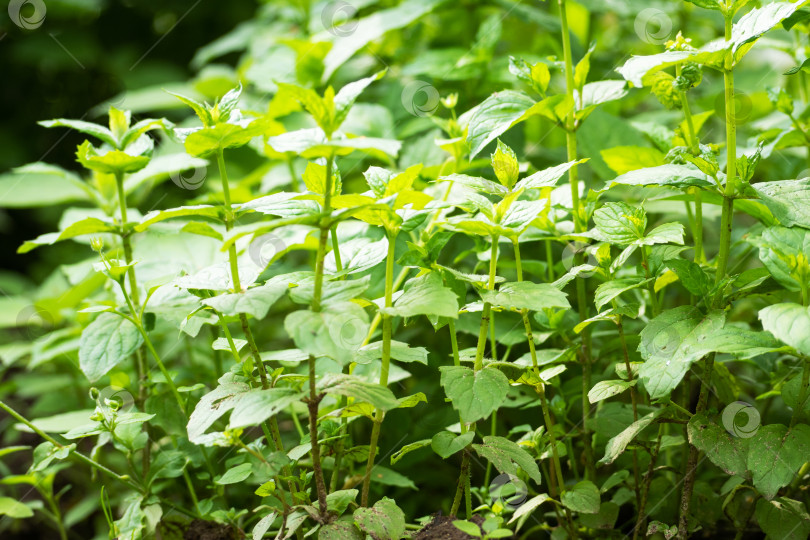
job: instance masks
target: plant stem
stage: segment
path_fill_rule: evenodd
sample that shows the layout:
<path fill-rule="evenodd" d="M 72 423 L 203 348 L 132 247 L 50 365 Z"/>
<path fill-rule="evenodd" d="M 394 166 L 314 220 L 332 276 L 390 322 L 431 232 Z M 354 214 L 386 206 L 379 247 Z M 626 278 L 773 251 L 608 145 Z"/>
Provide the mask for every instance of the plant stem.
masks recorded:
<path fill-rule="evenodd" d="M 632 382 L 634 378 L 630 362 L 628 348 L 624 331 L 622 318 L 620 315 L 617 323 L 627 375 L 627 381 Z M 637 451 L 634 447 L 632 454 L 633 462 L 634 484 L 634 490 L 636 498 L 637 509 L 641 507 L 640 480 L 638 462 Z M 637 397 L 635 387 L 631 386 L 629 390 L 630 392 L 634 423 L 638 420 Z M 617 305 L 614 301 L 614 307 Z"/>
<path fill-rule="evenodd" d="M 705 257 L 703 251 L 703 237 L 702 206 L 701 193 L 700 188 L 694 187 L 695 216 L 692 233 L 694 242 L 694 261 L 699 264 L 705 261 Z M 680 91 L 679 94 L 685 119 L 687 140 L 692 155 L 696 156 L 700 154 L 699 143 L 688 99 L 685 91 Z M 679 65 L 676 68 L 676 74 L 680 75 L 683 68 Z"/>
<path fill-rule="evenodd" d="M 552 240 L 545 240 L 545 244 L 547 267 L 548 278 L 550 283 L 555 280 L 553 255 L 552 248 Z"/>
<path fill-rule="evenodd" d="M 474 372 L 477 373 L 483 368 L 483 359 L 487 341 L 487 337 L 489 329 L 489 321 L 491 310 L 491 303 L 485 302 L 483 308 L 478 337 L 474 367 Z M 496 235 L 491 238 L 492 243 L 491 247 L 489 271 L 487 290 L 494 290 L 496 274 L 498 253 L 498 236 Z M 468 489 L 470 472 L 469 461 L 469 445 L 464 452 L 458 485 L 460 490 L 463 485 L 466 492 Z M 457 495 L 453 505 L 454 510 L 458 508 L 459 495 L 457 490 Z M 467 427 L 467 430 L 474 429 L 474 424 Z"/>
<path fill-rule="evenodd" d="M 655 449 L 650 457 L 650 461 L 645 478 L 644 488 L 642 494 L 641 503 L 638 511 L 638 515 L 636 525 L 633 531 L 633 536 L 634 540 L 638 538 L 640 533 L 646 537 L 646 532 L 644 526 L 646 519 L 645 511 L 654 470 L 660 451 L 661 442 L 664 428 L 664 424 L 659 424 L 657 440 Z"/>
<path fill-rule="evenodd" d="M 316 386 L 316 358 L 311 354 L 308 359 L 308 373 L 310 394 L 306 401 L 308 408 L 311 451 L 320 518 L 327 516 L 326 488 L 321 461 L 317 424 L 319 404 L 323 396 L 318 393 Z M 332 174 L 332 162 L 333 156 L 329 155 L 326 160 L 325 175 L 325 188 L 319 239 L 317 252 L 314 288 L 310 309 L 314 312 L 321 312 L 321 299 L 324 275 L 324 263 L 331 221 Z"/>
<path fill-rule="evenodd" d="M 125 484 L 140 493 L 144 492 L 143 488 L 132 481 L 128 475 L 120 475 L 112 470 L 79 452 L 75 449 L 71 449 L 70 453 L 74 455 L 81 461 L 95 469 Z M 4 402 L 0 400 L 0 408 L 7 412 L 11 416 L 21 423 L 25 425 L 44 440 L 61 449 L 65 447 L 55 439 L 37 427 L 19 413 Z"/>
<path fill-rule="evenodd" d="M 653 281 L 648 281 L 647 284 L 647 288 L 650 296 L 653 316 L 657 316 L 660 312 L 660 308 Z M 647 246 L 641 246 L 640 250 L 642 258 L 643 267 L 646 279 L 650 280 L 651 276 L 647 251 Z"/>
<path fill-rule="evenodd" d="M 266 390 L 270 387 L 265 366 L 251 331 L 246 313 L 238 313 L 239 320 L 252 357 L 259 374 L 262 389 Z M 226 230 L 230 231 L 234 224 L 234 217 L 230 195 L 229 182 L 226 169 L 223 150 L 220 148 L 217 152 L 217 163 L 222 186 L 225 209 L 225 222 Z M 229 262 L 234 293 L 243 293 L 239 274 L 238 259 L 235 243 L 231 243 L 228 248 Z M 272 440 L 277 451 L 284 451 L 276 417 L 272 415 L 262 427 L 268 441 Z M 237 363 L 241 360 L 227 326 L 220 316 L 220 322 Z M 285 465 L 283 469 L 284 474 L 288 477 L 292 476 L 289 465 Z M 290 492 L 293 496 L 298 492 L 291 481 L 289 485 Z"/>
<path fill-rule="evenodd" d="M 491 310 L 491 303 L 484 302 L 479 332 L 474 365 L 474 373 L 480 371 L 483 367 L 483 359 L 486 346 Z M 498 241 L 499 237 L 496 234 L 492 239 L 487 290 L 494 290 L 497 264 L 498 250 Z"/>
<path fill-rule="evenodd" d="M 124 173 L 116 172 L 115 176 L 121 222 L 121 237 L 126 265 L 131 265 L 133 260 L 130 233 L 127 229 L 127 211 L 126 194 L 124 184 Z M 146 360 L 143 348 L 139 347 L 136 351 L 134 361 L 137 384 L 137 399 L 136 403 L 139 409 L 143 412 L 148 390 L 148 371 L 146 367 Z M 130 295 L 136 308 L 140 307 L 138 286 L 134 266 L 130 266 L 127 272 L 130 288 Z M 142 453 L 142 466 L 144 477 L 148 474 L 151 462 L 151 446 L 147 443 L 144 447 Z M 148 431 L 148 426 L 144 428 Z"/>
<path fill-rule="evenodd" d="M 694 245 L 694 262 L 699 264 L 705 262 L 706 259 L 703 247 L 703 223 L 702 200 L 702 193 L 700 188 L 695 188 L 694 196 L 695 208 L 695 223 L 693 231 Z"/>
<path fill-rule="evenodd" d="M 382 314 L 378 311 L 372 320 L 366 337 L 362 344 L 363 347 L 368 344 L 373 336 L 382 319 Z M 409 267 L 403 267 L 395 279 L 393 287 L 394 292 L 398 291 L 405 281 L 409 272 Z M 427 236 L 435 226 L 437 217 L 440 213 L 437 211 L 432 216 L 423 233 L 423 238 Z M 450 192 L 452 188 L 452 183 L 448 181 L 447 187 L 442 197 L 441 202 L 447 202 Z M 424 242 L 420 240 L 417 245 L 423 246 Z"/>
<path fill-rule="evenodd" d="M 540 398 L 542 411 L 546 430 L 549 436 L 552 456 L 552 463 L 560 493 L 564 491 L 565 485 L 563 477 L 561 464 L 557 449 L 557 440 L 554 428 L 555 424 L 550 413 L 550 409 L 546 395 L 544 382 L 540 381 L 534 388 Z M 539 369 L 530 320 L 528 314 L 528 309 L 522 309 L 521 313 L 526 334 L 532 362 L 532 369 L 536 377 L 540 380 Z M 518 283 L 523 281 L 523 272 L 518 238 L 513 239 L 513 245 Z M 565 512 L 568 531 L 572 538 L 577 538 L 576 531 L 572 524 L 570 511 L 566 508 Z M 550 491 L 552 497 L 558 495 Z"/>
<path fill-rule="evenodd" d="M 582 389 L 582 434 L 586 465 L 585 478 L 594 479 L 596 475 L 588 424 L 590 405 L 586 395 L 591 385 L 590 331 L 587 327 L 582 334 L 582 351 L 581 358 L 583 366 Z M 566 0 L 558 0 L 560 15 L 564 61 L 565 65 L 566 93 L 570 102 L 574 104 L 574 70 L 570 39 L 567 13 Z M 572 210 L 575 228 L 575 232 L 583 232 L 587 226 L 583 221 L 582 210 L 579 197 L 579 186 L 577 166 L 572 166 L 569 170 L 569 178 L 572 200 Z M 567 157 L 568 161 L 573 161 L 577 159 L 577 152 L 575 108 L 573 105 L 566 118 L 565 124 Z M 587 320 L 588 314 L 585 281 L 580 277 L 575 278 L 577 294 L 577 304 L 580 321 Z M 579 251 L 575 257 L 574 265 L 581 265 L 583 258 Z"/>
<path fill-rule="evenodd" d="M 368 506 L 368 498 L 370 487 L 371 475 L 374 465 L 381 427 L 384 417 L 384 412 L 378 408 L 375 413 L 369 448 L 369 453 L 362 487 L 361 506 Z M 391 351 L 392 327 L 392 316 L 384 312 L 382 317 L 383 333 L 381 364 L 381 369 L 379 382 L 381 386 L 387 387 L 389 375 Z M 385 285 L 385 308 L 392 308 L 393 278 L 396 240 L 397 232 L 388 233 L 388 248 L 386 260 Z"/>
<path fill-rule="evenodd" d="M 296 192 L 300 192 L 300 183 L 299 178 L 295 170 L 294 163 L 294 157 L 287 160 L 288 169 L 291 176 L 291 187 L 292 191 Z"/>
<path fill-rule="evenodd" d="M 141 486 L 136 483 L 127 475 L 121 475 L 101 464 L 91 458 L 86 456 L 73 448 L 69 452 L 78 459 L 92 468 L 101 472 L 122 483 L 140 493 L 146 495 L 147 491 Z M 2 409 L 18 421 L 22 423 L 43 439 L 61 449 L 66 447 L 38 428 L 15 410 L 1 400 L 0 401 L 0 409 Z M 159 496 L 157 498 L 164 504 L 182 513 L 191 517 L 200 517 L 179 506 Z"/>
<path fill-rule="evenodd" d="M 719 252 L 717 259 L 715 283 L 718 284 L 725 278 L 726 274 L 730 249 L 734 199 L 739 189 L 736 177 L 736 126 L 734 94 L 733 55 L 727 53 L 724 69 L 727 167 L 725 189 L 723 195 Z M 691 446 L 684 480 L 678 528 L 678 538 L 683 540 L 687 539 L 689 511 L 695 479 L 699 453 L 697 447 Z M 715 353 L 706 356 L 705 364 L 696 413 L 704 411 L 708 403 L 709 393 L 713 371 Z M 731 40 L 734 13 L 730 10 L 725 15 L 725 41 Z M 722 302 L 722 295 L 718 295 L 718 302 Z"/>
<path fill-rule="evenodd" d="M 471 515 L 471 502 L 470 485 L 468 475 L 464 475 L 465 465 L 465 457 L 467 461 L 467 469 L 469 466 L 469 454 L 463 454 L 462 461 L 461 472 L 455 497 L 451 508 L 450 515 L 456 515 L 461 501 L 462 493 L 465 499 L 468 511 L 467 518 L 469 519 Z M 450 319 L 448 323 L 448 329 L 450 334 L 453 359 L 454 365 L 457 367 L 461 365 L 456 329 L 454 320 Z M 464 422 L 460 414 L 459 421 L 461 435 L 468 432 L 467 426 Z"/>

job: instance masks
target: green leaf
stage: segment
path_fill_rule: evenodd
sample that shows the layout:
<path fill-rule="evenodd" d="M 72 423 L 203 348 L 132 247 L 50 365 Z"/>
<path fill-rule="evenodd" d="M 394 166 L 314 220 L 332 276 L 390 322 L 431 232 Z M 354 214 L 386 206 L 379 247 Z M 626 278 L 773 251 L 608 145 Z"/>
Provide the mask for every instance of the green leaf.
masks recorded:
<path fill-rule="evenodd" d="M 623 453 L 630 442 L 642 431 L 651 424 L 656 417 L 664 410 L 660 409 L 640 418 L 631 424 L 626 428 L 607 442 L 603 458 L 599 460 L 599 463 L 610 465 Z"/>
<path fill-rule="evenodd" d="M 367 536 L 362 533 L 353 522 L 343 521 L 339 520 L 321 527 L 318 531 L 318 540 L 364 540 Z M 261 540 L 255 538 L 253 540 Z"/>
<path fill-rule="evenodd" d="M 0 497 L 0 515 L 6 515 L 14 519 L 22 519 L 34 516 L 34 514 L 32 509 L 23 503 L 16 500 L 10 497 Z"/>
<path fill-rule="evenodd" d="M 484 368 L 476 373 L 470 368 L 463 366 L 440 366 L 441 376 L 440 382 L 447 396 L 451 401 L 454 409 L 458 411 L 464 422 L 473 422 L 487 417 L 501 406 L 506 398 L 509 388 L 509 382 L 505 375 L 495 368 Z"/>
<path fill-rule="evenodd" d="M 773 304 L 759 311 L 759 318 L 762 322 L 763 328 L 794 349 L 802 354 L 810 356 L 810 309 L 798 304 L 789 303 Z"/>
<path fill-rule="evenodd" d="M 80 120 L 62 119 L 53 119 L 55 120 L 39 121 L 39 125 L 47 128 L 58 127 L 64 127 L 73 129 L 96 138 L 103 142 L 108 144 L 114 148 L 118 148 L 118 140 L 108 128 L 97 124 Z"/>
<path fill-rule="evenodd" d="M 584 527 L 597 530 L 613 529 L 618 518 L 619 512 L 619 505 L 612 501 L 601 503 L 599 512 L 592 514 L 581 514 L 578 519 Z"/>
<path fill-rule="evenodd" d="M 684 227 L 681 223 L 673 222 L 666 223 L 654 228 L 641 239 L 634 242 L 634 244 L 643 246 L 650 245 L 671 243 L 676 244 L 683 245 Z"/>
<path fill-rule="evenodd" d="M 756 183 L 751 186 L 759 196 L 761 200 L 779 221 L 783 225 L 787 227 L 798 226 L 810 229 L 810 178 Z"/>
<path fill-rule="evenodd" d="M 45 245 L 51 245 L 57 242 L 85 235 L 116 232 L 118 229 L 110 222 L 93 217 L 89 217 L 72 223 L 60 232 L 46 233 L 32 240 L 26 242 L 19 247 L 17 252 L 21 254 L 27 253 L 38 247 Z"/>
<path fill-rule="evenodd" d="M 143 342 L 143 338 L 136 326 L 126 319 L 113 313 L 103 313 L 82 331 L 79 347 L 79 362 L 80 368 L 90 382 L 94 382 L 106 374 L 121 361 L 129 357 Z"/>
<path fill-rule="evenodd" d="M 780 424 L 772 424 L 761 427 L 751 440 L 747 463 L 748 468 L 752 473 L 754 485 L 763 497 L 770 500 L 776 495 L 779 489 L 789 484 L 807 459 L 807 450 L 810 446 L 810 426 L 798 424 L 790 429 Z"/>
<path fill-rule="evenodd" d="M 355 22 L 348 22 L 352 27 L 350 31 L 343 30 L 333 33 L 326 33 L 320 36 L 331 40 L 332 46 L 324 60 L 324 70 L 322 78 L 323 83 L 329 80 L 335 71 L 355 54 L 368 44 L 377 40 L 389 31 L 407 26 L 431 11 L 443 2 L 443 0 L 406 0 L 394 7 L 377 11 Z"/>
<path fill-rule="evenodd" d="M 454 520 L 451 524 L 459 530 L 466 535 L 478 538 L 482 537 L 481 529 L 478 525 L 472 522 L 464 520 Z"/>
<path fill-rule="evenodd" d="M 715 185 L 706 174 L 691 166 L 683 165 L 668 164 L 659 166 L 637 169 L 622 174 L 610 181 L 611 185 L 621 184 L 626 185 L 651 186 L 668 186 L 677 188 L 698 187 L 709 187 Z"/>
<path fill-rule="evenodd" d="M 432 315 L 456 319 L 458 315 L 458 300 L 455 293 L 451 289 L 444 286 L 441 276 L 435 272 L 431 272 L 423 276 L 410 279 L 405 285 L 403 294 L 399 296 L 392 307 L 380 309 L 384 313 L 392 316 L 409 317 L 420 315 Z"/>
<path fill-rule="evenodd" d="M 701 8 L 720 11 L 722 9 L 722 5 L 720 0 L 685 0 Z"/>
<path fill-rule="evenodd" d="M 565 294 L 551 284 L 523 281 L 519 282 L 505 283 L 499 286 L 498 290 L 479 290 L 482 300 L 495 306 L 518 311 L 525 309 L 532 311 L 540 311 L 547 308 L 569 308 L 570 306 Z"/>
<path fill-rule="evenodd" d="M 618 80 L 604 80 L 585 84 L 582 90 L 582 101 L 577 112 L 577 119 L 583 121 L 597 105 L 620 99 L 628 95 L 627 82 Z"/>
<path fill-rule="evenodd" d="M 598 488 L 591 481 L 580 481 L 569 490 L 564 490 L 561 496 L 561 501 L 563 505 L 573 511 L 583 513 L 594 514 L 599 512 L 600 506 L 600 493 Z"/>
<path fill-rule="evenodd" d="M 801 394 L 801 382 L 802 376 L 799 374 L 788 381 L 782 386 L 781 393 L 782 398 L 786 405 L 796 411 L 797 409 L 802 412 L 798 414 L 807 414 L 810 410 L 810 391 L 803 396 Z"/>
<path fill-rule="evenodd" d="M 467 140 L 470 146 L 470 158 L 475 157 L 489 143 L 497 138 L 523 117 L 524 113 L 536 102 L 523 93 L 510 90 L 505 90 L 492 95 L 476 108 L 469 120 Z"/>
<path fill-rule="evenodd" d="M 250 122 L 243 121 L 242 124 L 232 123 L 220 123 L 211 127 L 204 127 L 194 131 L 187 136 L 184 142 L 186 151 L 192 156 L 201 157 L 209 156 L 222 149 L 237 147 L 245 145 L 253 138 L 263 134 L 265 128 L 264 124 L 259 118 Z"/>
<path fill-rule="evenodd" d="M 293 403 L 299 400 L 304 396 L 304 392 L 289 388 L 278 387 L 265 389 L 255 389 L 240 395 L 238 400 L 233 405 L 233 410 L 230 417 L 229 428 L 247 427 L 261 424 L 268 418 L 286 409 Z"/>
<path fill-rule="evenodd" d="M 803 6 L 807 2 L 793 2 L 785 0 L 775 2 L 753 9 L 741 17 L 732 27 L 731 39 L 735 62 L 739 61 L 744 54 L 749 50 L 753 42 L 770 30 L 778 26 L 781 22 Z"/>
<path fill-rule="evenodd" d="M 688 60 L 695 60 L 696 53 L 692 51 L 668 51 L 648 56 L 633 56 L 625 62 L 623 66 L 615 70 L 636 87 L 640 88 L 650 83 L 650 77 L 657 72 L 661 70 L 677 64 L 680 64 Z"/>
<path fill-rule="evenodd" d="M 503 437 L 495 436 L 485 436 L 482 444 L 472 444 L 473 447 L 480 457 L 488 460 L 501 473 L 517 476 L 519 467 L 537 484 L 541 484 L 541 474 L 537 463 L 529 452 L 516 443 Z"/>
<path fill-rule="evenodd" d="M 165 92 L 175 97 L 188 106 L 191 107 L 204 126 L 208 126 L 213 125 L 214 122 L 208 105 L 200 102 L 191 98 L 174 93 L 174 92 L 167 91 Z"/>
<path fill-rule="evenodd" d="M 249 463 L 244 463 L 231 468 L 222 475 L 215 483 L 221 485 L 226 485 L 240 483 L 247 479 L 252 474 L 252 465 Z"/>
<path fill-rule="evenodd" d="M 497 178 L 502 185 L 511 190 L 517 181 L 519 173 L 519 164 L 514 151 L 498 139 L 496 152 L 491 157 L 492 166 Z"/>
<path fill-rule="evenodd" d="M 757 500 L 755 515 L 759 527 L 767 534 L 769 538 L 784 540 L 806 540 L 810 532 L 810 515 L 802 502 L 784 497 L 780 497 L 770 501 L 763 499 Z"/>
<path fill-rule="evenodd" d="M 276 136 L 267 138 L 267 144 L 278 152 L 294 152 L 307 159 L 325 157 L 329 155 L 340 156 L 350 155 L 354 150 L 360 150 L 384 160 L 389 156 L 396 156 L 401 148 L 402 143 L 395 140 L 364 136 L 350 137 L 341 134 L 334 136 L 331 140 L 327 140 L 323 131 L 319 128 L 309 128 L 289 132 Z"/>
<path fill-rule="evenodd" d="M 361 346 L 368 332 L 369 324 L 368 316 L 365 310 L 353 302 L 343 302 L 330 305 L 319 312 L 304 310 L 293 312 L 285 318 L 284 325 L 287 332 L 293 339 L 298 348 L 317 357 L 327 356 L 343 364 L 352 361 L 355 353 Z"/>
<path fill-rule="evenodd" d="M 345 119 L 354 103 L 361 93 L 372 83 L 382 78 L 385 74 L 387 70 L 383 70 L 371 76 L 347 84 L 335 95 L 334 100 L 335 118 L 332 126 L 333 130 L 338 129 Z"/>
<path fill-rule="evenodd" d="M 503 197 L 509 192 L 507 188 L 491 180 L 481 177 L 475 177 L 463 174 L 454 173 L 449 175 L 440 176 L 438 180 L 452 182 L 472 189 L 481 193 Z"/>
<path fill-rule="evenodd" d="M 390 350 L 391 358 L 398 361 L 408 363 L 415 362 L 427 365 L 428 361 L 428 352 L 426 348 L 422 347 L 411 347 L 406 343 L 393 340 L 390 343 Z M 357 351 L 357 355 L 354 361 L 359 364 L 368 364 L 382 357 L 382 341 L 378 341 L 364 346 Z"/>
<path fill-rule="evenodd" d="M 664 164 L 664 154 L 655 148 L 634 146 L 619 146 L 608 149 L 601 150 L 600 154 L 607 165 L 618 175 L 622 175 L 631 171 L 648 168 L 654 168 Z"/>
<path fill-rule="evenodd" d="M 135 231 L 140 232 L 145 231 L 151 224 L 170 219 L 180 217 L 186 217 L 190 216 L 216 218 L 220 217 L 221 209 L 217 207 L 209 205 L 196 205 L 194 206 L 185 206 L 164 210 L 154 210 L 147 213 L 135 227 Z"/>
<path fill-rule="evenodd" d="M 556 185 L 557 181 L 573 167 L 577 165 L 589 161 L 585 158 L 577 161 L 571 161 L 539 171 L 519 181 L 514 187 L 514 191 L 518 191 L 522 189 L 537 189 L 545 187 L 552 187 Z"/>
<path fill-rule="evenodd" d="M 330 511 L 335 512 L 338 516 L 342 514 L 350 504 L 354 502 L 359 492 L 357 489 L 346 489 L 332 492 L 327 495 L 327 507 Z"/>
<path fill-rule="evenodd" d="M 91 198 L 92 189 L 82 181 L 78 175 L 55 166 L 37 162 L 13 169 L 10 173 L 0 175 L 0 208 L 26 208 L 50 206 L 75 201 L 85 201 Z"/>
<path fill-rule="evenodd" d="M 760 259 L 771 274 L 781 285 L 792 291 L 799 291 L 810 284 L 810 230 L 800 228 L 768 227 L 762 231 L 761 236 L 749 238 L 749 242 L 758 247 Z"/>
<path fill-rule="evenodd" d="M 544 494 L 540 494 L 520 505 L 520 506 L 515 512 L 509 521 L 510 524 L 520 519 L 518 527 L 519 530 L 521 524 L 530 516 L 532 512 L 536 509 L 543 503 L 551 499 L 550 495 Z"/>
<path fill-rule="evenodd" d="M 369 382 L 357 376 L 331 373 L 324 376 L 317 384 L 318 390 L 322 392 L 354 398 L 360 401 L 369 403 L 381 410 L 389 410 L 397 407 L 399 403 L 391 391 L 387 388 L 379 384 Z"/>
<path fill-rule="evenodd" d="M 407 454 L 411 452 L 425 447 L 431 445 L 431 439 L 424 439 L 406 445 L 401 448 L 398 451 L 391 455 L 390 461 L 391 465 L 395 464 L 400 460 Z"/>
<path fill-rule="evenodd" d="M 689 442 L 706 455 L 711 462 L 728 474 L 745 478 L 749 476 L 747 464 L 751 439 L 746 437 L 735 437 L 724 427 L 710 420 L 706 413 L 696 413 L 689 421 L 687 428 Z"/>
<path fill-rule="evenodd" d="M 529 225 L 547 208 L 547 199 L 541 199 L 534 201 L 523 200 L 511 202 L 503 215 L 500 219 L 500 228 L 505 230 L 507 235 L 513 238 L 519 235 L 526 230 Z M 496 217 L 500 212 L 503 204 L 510 202 L 508 198 L 496 207 L 497 208 Z"/>
<path fill-rule="evenodd" d="M 190 417 L 187 426 L 188 439 L 192 442 L 197 444 L 207 429 L 218 419 L 237 405 L 239 401 L 251 388 L 245 383 L 230 381 L 231 375 L 227 375 L 220 379 L 220 385 L 200 399 Z"/>
<path fill-rule="evenodd" d="M 97 149 L 87 140 L 79 146 L 76 153 L 78 162 L 86 168 L 98 172 L 110 174 L 122 174 L 135 172 L 145 167 L 149 162 L 153 144 L 152 139 L 143 134 L 140 145 L 136 141 L 127 151 L 115 150 Z"/>
<path fill-rule="evenodd" d="M 778 349 L 779 345 L 765 333 L 752 331 L 733 326 L 725 327 L 725 313 L 718 309 L 705 316 L 698 308 L 690 306 L 681 306 L 662 313 L 651 321 L 641 332 L 641 340 L 638 349 L 645 361 L 638 372 L 652 400 L 667 396 L 679 383 L 692 364 L 711 352 L 719 352 L 731 354 L 743 358 L 749 358 Z"/>
<path fill-rule="evenodd" d="M 353 515 L 355 522 L 361 530 L 377 540 L 400 540 L 405 532 L 405 519 L 404 512 L 396 505 L 395 501 L 386 497 L 384 497 L 371 508 L 360 508 L 356 510 Z"/>
<path fill-rule="evenodd" d="M 226 316 L 235 316 L 241 313 L 247 313 L 258 319 L 263 319 L 272 305 L 285 293 L 288 287 L 286 283 L 274 282 L 269 282 L 262 285 L 250 288 L 242 292 L 218 295 L 210 298 L 203 299 L 202 303 L 215 309 Z"/>
<path fill-rule="evenodd" d="M 632 290 L 644 285 L 650 281 L 641 277 L 630 277 L 626 278 L 616 279 L 602 283 L 597 288 L 594 294 L 594 302 L 598 310 L 601 310 L 603 306 L 609 303 L 626 291 Z"/>
<path fill-rule="evenodd" d="M 791 68 L 784 72 L 784 75 L 793 75 L 802 71 L 806 72 L 810 72 L 810 58 L 808 58 L 798 65 Z"/>
<path fill-rule="evenodd" d="M 665 261 L 665 263 L 677 276 L 682 285 L 692 294 L 700 298 L 706 298 L 713 287 L 712 281 L 698 264 L 684 259 L 677 258 Z"/>
<path fill-rule="evenodd" d="M 273 524 L 273 522 L 277 519 L 279 514 L 276 512 L 271 512 L 258 521 L 254 526 L 251 535 L 252 540 L 262 540 L 265 534 L 270 528 Z"/>
<path fill-rule="evenodd" d="M 609 398 L 619 394 L 630 388 L 636 384 L 636 380 L 631 381 L 617 380 L 608 380 L 598 382 L 588 393 L 588 398 L 590 403 L 595 403 Z"/>
<path fill-rule="evenodd" d="M 471 431 L 460 435 L 447 431 L 441 431 L 433 436 L 431 443 L 431 447 L 436 454 L 445 459 L 465 448 L 474 439 L 475 433 Z"/>
<path fill-rule="evenodd" d="M 619 203 L 609 202 L 594 212 L 593 219 L 598 231 L 607 242 L 620 246 L 627 246 L 643 238 L 647 223 L 646 213 L 642 208 L 632 206 L 626 203 Z"/>

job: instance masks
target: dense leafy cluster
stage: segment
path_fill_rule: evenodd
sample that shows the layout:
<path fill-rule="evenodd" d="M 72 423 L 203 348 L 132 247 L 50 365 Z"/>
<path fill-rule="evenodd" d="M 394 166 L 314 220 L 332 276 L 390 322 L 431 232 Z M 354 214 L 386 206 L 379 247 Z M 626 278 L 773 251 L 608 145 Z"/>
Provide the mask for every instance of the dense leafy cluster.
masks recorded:
<path fill-rule="evenodd" d="M 651 29 L 645 2 L 550 2 L 548 6 L 500 0 L 454 6 L 440 0 L 341 3 L 267 2 L 255 19 L 199 51 L 200 77 L 171 95 L 143 89 L 109 109 L 107 125 L 68 118 L 41 122 L 47 128 L 71 128 L 89 137 L 75 152 L 81 174 L 37 161 L 0 177 L 4 208 L 63 206 L 58 229 L 23 243 L 19 254 L 69 241 L 74 255 L 36 288 L 3 276 L 13 293 L 3 300 L 3 447 L 0 451 L 1 532 L 42 530 L 67 540 L 87 521 L 98 538 L 293 538 L 349 539 L 450 538 L 732 537 L 807 538 L 810 534 L 808 463 L 810 459 L 810 53 L 808 1 L 691 0 L 667 2 L 654 16 L 692 22 L 664 39 Z M 623 58 L 601 42 L 630 43 L 639 37 L 645 53 Z M 232 51 L 243 53 L 236 70 L 211 63 Z M 636 34 L 617 36 L 616 18 L 628 19 Z M 522 43 L 511 26 L 538 35 Z M 135 117 L 167 108 L 166 118 Z"/>

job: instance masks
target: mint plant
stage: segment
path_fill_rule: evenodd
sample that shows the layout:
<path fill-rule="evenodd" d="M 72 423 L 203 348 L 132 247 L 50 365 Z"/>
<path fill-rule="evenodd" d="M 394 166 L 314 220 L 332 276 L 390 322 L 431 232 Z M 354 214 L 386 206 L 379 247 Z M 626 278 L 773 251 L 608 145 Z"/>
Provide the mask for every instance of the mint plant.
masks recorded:
<path fill-rule="evenodd" d="M 298 3 L 268 3 L 252 23 L 200 50 L 198 65 L 238 51 L 237 68 L 208 65 L 182 93 L 147 93 L 137 111 L 109 108 L 107 125 L 62 119 L 40 122 L 89 136 L 76 150 L 77 172 L 38 161 L 0 176 L 5 208 L 49 208 L 60 215 L 57 229 L 23 243 L 17 250 L 56 260 L 39 286 L 0 274 L 12 320 L 2 323 L 0 407 L 5 413 L 1 455 L 0 530 L 5 535 L 129 538 L 451 538 L 732 537 L 807 538 L 810 533 L 807 489 L 810 436 L 810 179 L 808 175 L 808 2 L 716 0 L 671 1 L 653 14 L 592 2 L 527 5 L 508 1 L 462 6 L 430 0 L 407 0 L 395 6 L 369 4 L 348 10 Z M 668 37 L 645 40 L 638 27 L 654 19 L 674 23 Z M 193 168 L 197 182 L 176 180 Z M 136 118 L 148 110 L 171 118 Z"/>

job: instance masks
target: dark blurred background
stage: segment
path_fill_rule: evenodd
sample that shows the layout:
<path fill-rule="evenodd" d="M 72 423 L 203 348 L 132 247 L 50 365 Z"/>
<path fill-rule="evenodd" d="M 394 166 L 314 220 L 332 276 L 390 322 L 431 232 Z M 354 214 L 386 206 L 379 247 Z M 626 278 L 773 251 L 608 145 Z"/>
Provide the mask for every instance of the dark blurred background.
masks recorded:
<path fill-rule="evenodd" d="M 258 3 L 250 0 L 213 1 L 209 0 L 123 0 L 4 0 L 0 12 L 0 102 L 2 117 L 0 124 L 0 173 L 33 161 L 44 161 L 76 171 L 74 150 L 86 137 L 76 132 L 42 128 L 35 121 L 63 117 L 97 121 L 105 116 L 97 106 L 125 91 L 188 80 L 193 73 L 190 63 L 196 51 L 254 15 Z M 48 217 L 49 209 L 37 210 L 37 219 L 32 219 L 30 210 L 0 210 L 0 251 L 12 254 L 22 242 L 52 229 L 61 209 L 53 209 L 53 223 Z M 26 273 L 37 261 L 39 253 L 4 260 L 3 269 Z M 219 57 L 218 62 L 235 63 L 237 57 Z M 20 19 L 11 18 L 19 11 Z"/>

